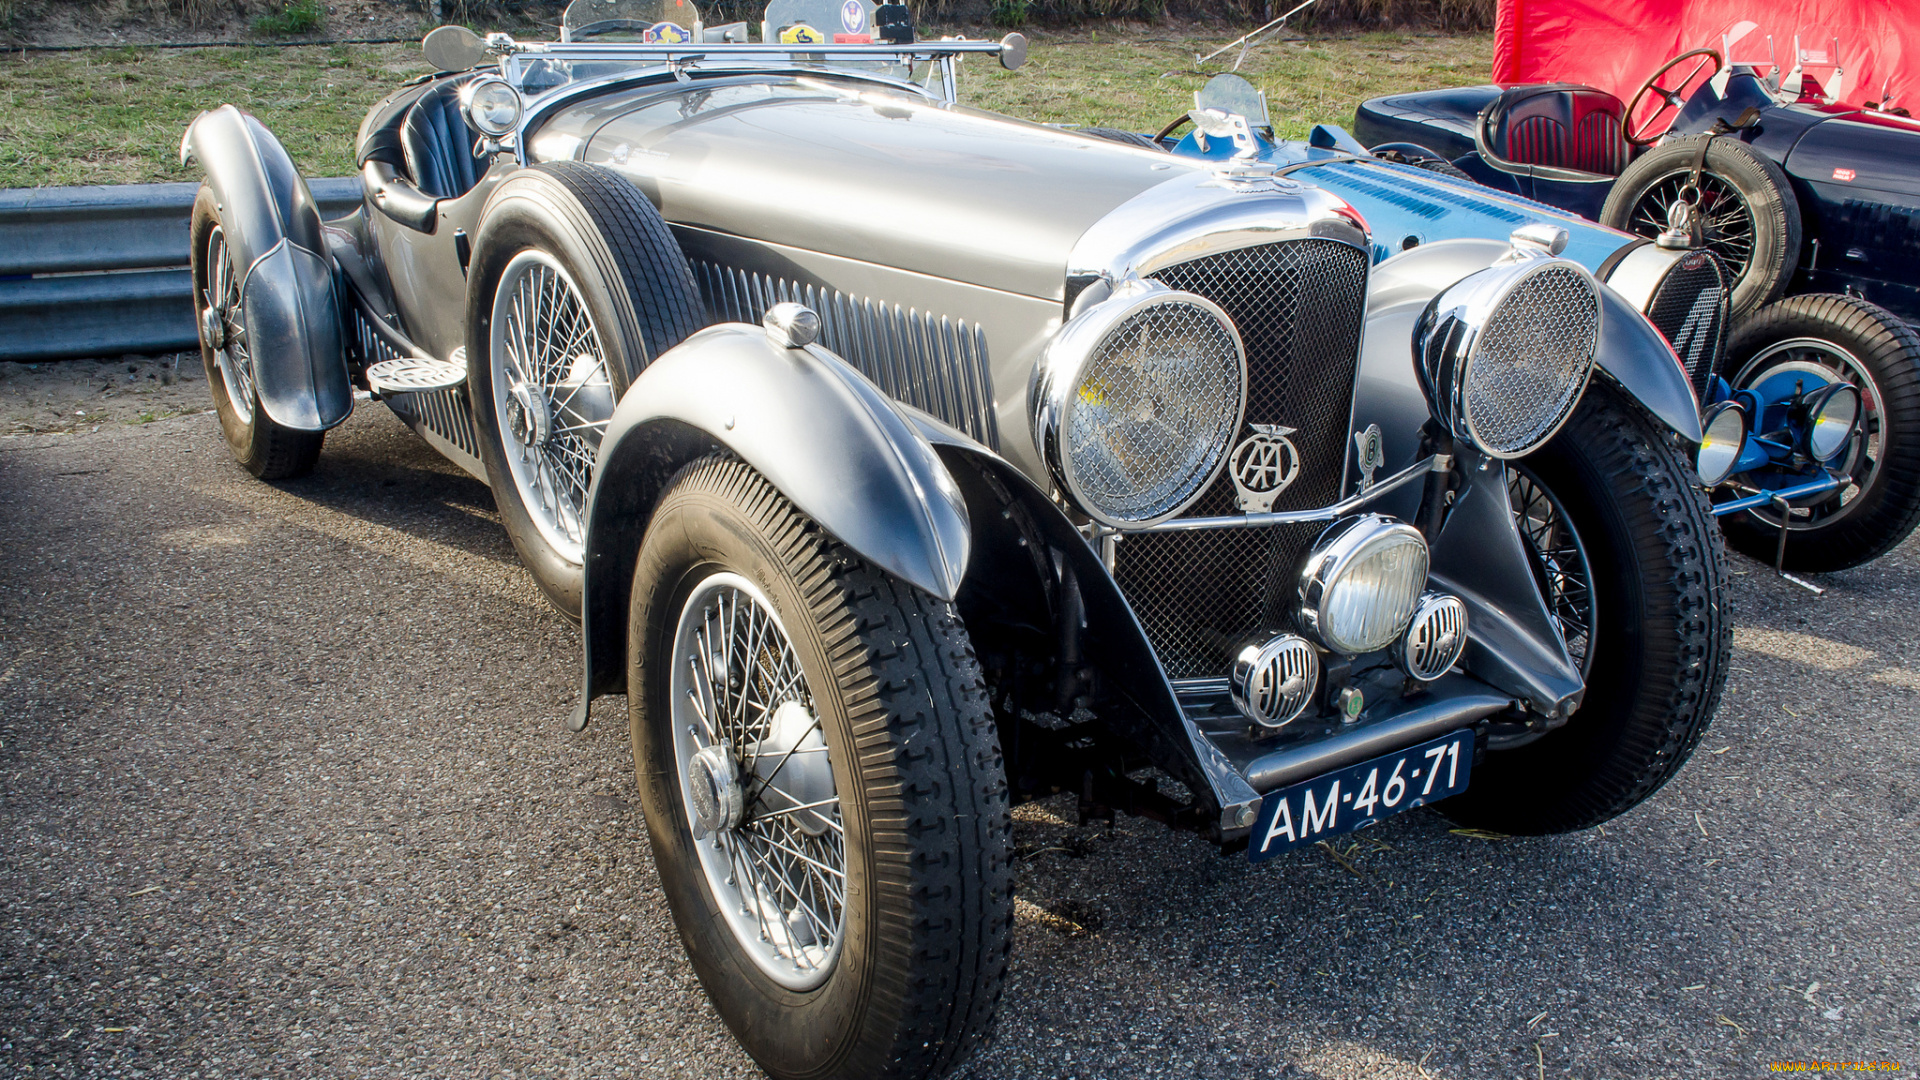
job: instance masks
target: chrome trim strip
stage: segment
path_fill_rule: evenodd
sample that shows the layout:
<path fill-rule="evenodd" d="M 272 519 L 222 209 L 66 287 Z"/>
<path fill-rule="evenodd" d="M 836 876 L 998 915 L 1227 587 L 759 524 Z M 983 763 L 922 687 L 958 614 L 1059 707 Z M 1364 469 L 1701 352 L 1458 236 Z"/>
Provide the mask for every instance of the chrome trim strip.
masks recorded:
<path fill-rule="evenodd" d="M 1430 456 L 1361 492 L 1329 506 L 1318 509 L 1239 515 L 1174 519 L 1138 530 L 1127 530 L 1128 534 L 1193 531 L 1214 529 L 1259 528 L 1286 524 L 1333 520 L 1347 515 L 1383 496 L 1424 478 L 1425 474 L 1435 469 L 1441 455 Z M 1101 535 L 1117 530 L 1101 529 Z"/>

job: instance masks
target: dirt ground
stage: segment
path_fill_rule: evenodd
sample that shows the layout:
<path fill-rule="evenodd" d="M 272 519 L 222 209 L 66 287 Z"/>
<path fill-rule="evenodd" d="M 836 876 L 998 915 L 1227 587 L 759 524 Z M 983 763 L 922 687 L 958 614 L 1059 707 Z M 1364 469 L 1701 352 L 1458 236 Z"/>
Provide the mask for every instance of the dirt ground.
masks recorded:
<path fill-rule="evenodd" d="M 0 434 L 75 433 L 96 432 L 110 425 L 141 425 L 178 416 L 207 411 L 212 407 L 199 354 L 181 353 L 167 356 L 29 363 L 0 362 Z"/>

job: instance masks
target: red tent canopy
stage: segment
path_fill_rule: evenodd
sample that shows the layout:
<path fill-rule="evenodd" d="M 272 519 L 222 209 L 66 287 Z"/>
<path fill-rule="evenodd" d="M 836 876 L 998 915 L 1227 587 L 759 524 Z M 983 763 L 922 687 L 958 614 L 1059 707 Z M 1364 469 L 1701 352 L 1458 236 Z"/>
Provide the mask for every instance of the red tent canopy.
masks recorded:
<path fill-rule="evenodd" d="M 1884 85 L 1897 104 L 1920 110 L 1920 8 L 1910 0 L 1499 0 L 1492 78 L 1501 83 L 1564 81 L 1583 83 L 1606 89 L 1626 100 L 1664 61 L 1701 46 L 1732 53 L 1728 62 L 1759 62 L 1764 69 L 1770 53 L 1784 71 L 1794 67 L 1796 35 L 1802 51 L 1838 54 L 1821 65 L 1806 63 L 1805 72 L 1830 88 L 1830 64 L 1837 62 L 1844 72 L 1839 97 L 1852 105 L 1881 100 Z M 1722 45 L 1723 34 L 1737 37 L 1730 50 Z M 1690 64 L 1677 69 L 1667 82 L 1691 70 Z"/>

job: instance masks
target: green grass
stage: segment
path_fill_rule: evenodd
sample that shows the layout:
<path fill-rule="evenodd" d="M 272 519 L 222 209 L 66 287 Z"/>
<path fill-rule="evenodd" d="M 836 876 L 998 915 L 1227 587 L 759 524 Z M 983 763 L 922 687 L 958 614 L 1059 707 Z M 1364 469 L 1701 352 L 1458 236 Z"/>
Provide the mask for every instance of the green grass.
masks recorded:
<path fill-rule="evenodd" d="M 0 187 L 195 180 L 200 172 L 177 162 L 181 133 L 196 113 L 229 101 L 256 115 L 280 138 L 304 175 L 335 176 L 353 172 L 352 140 L 365 111 L 403 80 L 428 70 L 416 46 L 395 45 L 167 50 L 133 48 L 74 53 L 7 54 L 0 62 Z M 1192 70 L 1195 51 L 1209 51 L 1233 34 L 1194 38 L 1148 27 L 1134 34 L 1039 35 L 1024 69 L 1011 73 L 977 59 L 966 65 L 961 86 L 962 102 L 1035 120 L 1156 130 L 1189 108 L 1204 76 Z M 1382 93 L 1484 81 L 1490 61 L 1491 39 L 1486 34 L 1448 37 L 1387 33 L 1265 45 L 1251 54 L 1241 72 L 1265 89 L 1281 134 L 1298 138 L 1314 122 L 1349 123 L 1355 103 Z"/>
<path fill-rule="evenodd" d="M 1195 55 L 1206 53 L 1238 35 L 1224 31 L 1217 37 L 1189 38 L 1145 32 L 1119 36 L 1108 30 L 1081 39 L 1036 44 L 1025 67 L 1010 73 L 990 63 L 968 62 L 960 89 L 963 103 L 1043 122 L 1107 126 L 1155 132 L 1193 107 L 1193 94 L 1210 75 L 1226 67 L 1216 61 L 1203 73 L 1194 69 Z M 1351 124 L 1355 106 L 1364 99 L 1390 93 L 1485 82 L 1491 65 L 1492 38 L 1483 34 L 1449 36 L 1373 33 L 1358 36 L 1269 43 L 1251 51 L 1239 72 L 1265 91 L 1277 132 L 1285 138 L 1303 138 L 1314 123 Z"/>
<path fill-rule="evenodd" d="M 429 70 L 417 47 L 397 45 L 171 50 L 133 48 L 75 53 L 14 54 L 0 63 L 0 187 L 198 180 L 198 167 L 181 167 L 178 148 L 187 123 L 201 111 L 230 102 L 258 116 L 279 137 L 302 172 L 310 176 L 340 176 L 352 171 L 352 140 L 367 109 L 404 80 Z"/>
<path fill-rule="evenodd" d="M 320 29 L 325 20 L 325 10 L 317 0 L 288 0 L 280 10 L 254 19 L 253 28 L 261 36 L 284 37 L 314 33 Z"/>

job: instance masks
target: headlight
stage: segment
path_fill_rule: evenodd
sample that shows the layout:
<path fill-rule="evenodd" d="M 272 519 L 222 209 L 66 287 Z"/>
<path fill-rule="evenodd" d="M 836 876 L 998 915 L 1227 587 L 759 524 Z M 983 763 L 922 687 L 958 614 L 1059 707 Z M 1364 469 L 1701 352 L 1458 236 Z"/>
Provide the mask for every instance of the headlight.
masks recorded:
<path fill-rule="evenodd" d="M 1576 407 L 1594 366 L 1601 321 L 1601 306 L 1596 284 L 1582 267 L 1567 260 L 1540 257 L 1498 264 L 1466 277 L 1437 296 L 1416 322 L 1413 339 L 1417 372 L 1434 416 L 1453 434 L 1495 458 L 1513 458 L 1525 455 L 1551 438 Z"/>
<path fill-rule="evenodd" d="M 1808 417 L 1805 439 L 1805 450 L 1815 461 L 1826 462 L 1845 448 L 1853 433 L 1859 417 L 1861 398 L 1858 389 L 1848 383 L 1834 383 L 1809 394 L 1804 402 Z"/>
<path fill-rule="evenodd" d="M 1211 301 L 1152 281 L 1123 283 L 1111 296 L 1072 319 L 1048 345 L 1036 396 L 1035 438 L 1054 476 L 1076 504 L 1097 521 L 1119 528 L 1139 528 L 1167 519 L 1195 501 L 1218 474 L 1245 410 L 1246 370 L 1243 344 L 1229 317 Z"/>
<path fill-rule="evenodd" d="M 1744 448 L 1748 432 L 1745 410 L 1734 401 L 1723 401 L 1707 408 L 1702 417 L 1703 438 L 1696 455 L 1696 472 L 1704 488 L 1713 488 L 1724 482 L 1732 473 Z"/>
<path fill-rule="evenodd" d="M 467 116 L 476 129 L 488 136 L 498 138 L 514 131 L 521 117 L 522 103 L 518 92 L 507 82 L 496 77 L 483 77 L 471 80 L 461 89 L 461 99 Z"/>
<path fill-rule="evenodd" d="M 1379 515 L 1358 515 L 1338 521 L 1319 538 L 1304 564 L 1300 581 L 1300 624 L 1307 633 L 1333 652 L 1351 656 L 1379 650 L 1394 642 L 1411 619 L 1426 584 L 1429 561 L 1428 545 L 1421 533 L 1410 525 Z"/>

